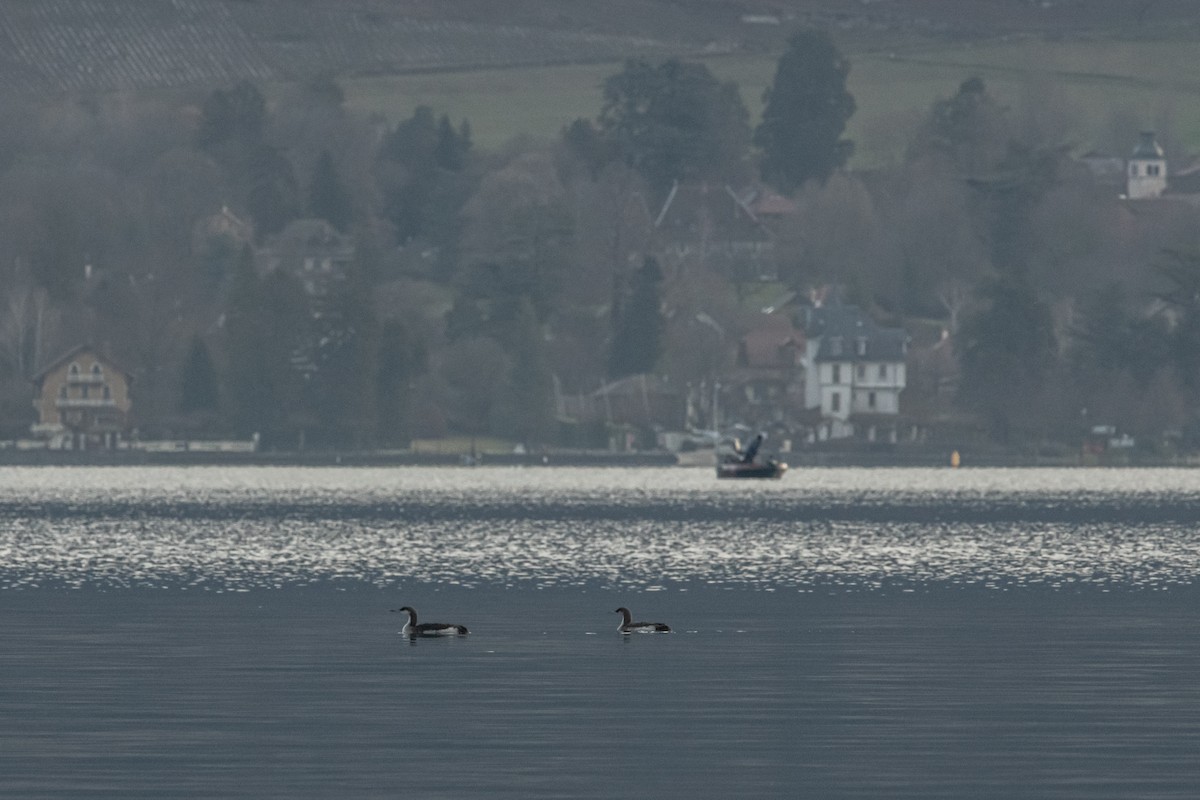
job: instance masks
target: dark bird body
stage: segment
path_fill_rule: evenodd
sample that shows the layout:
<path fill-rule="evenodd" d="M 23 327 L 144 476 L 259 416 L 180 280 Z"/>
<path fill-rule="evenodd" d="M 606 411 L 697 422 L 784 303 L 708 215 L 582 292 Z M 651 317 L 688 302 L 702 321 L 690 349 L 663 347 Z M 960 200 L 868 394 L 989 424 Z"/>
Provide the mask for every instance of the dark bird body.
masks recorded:
<path fill-rule="evenodd" d="M 624 634 L 637 633 L 668 633 L 672 629 L 667 625 L 660 622 L 633 622 L 631 612 L 626 608 L 622 607 L 615 610 L 615 613 L 622 613 L 622 622 L 618 629 L 620 633 Z"/>
<path fill-rule="evenodd" d="M 462 625 L 436 622 L 418 624 L 417 612 L 411 607 L 405 606 L 398 609 L 393 609 L 394 613 L 408 613 L 408 621 L 402 629 L 401 634 L 408 636 L 431 636 L 464 635 L 469 633 L 468 628 Z"/>

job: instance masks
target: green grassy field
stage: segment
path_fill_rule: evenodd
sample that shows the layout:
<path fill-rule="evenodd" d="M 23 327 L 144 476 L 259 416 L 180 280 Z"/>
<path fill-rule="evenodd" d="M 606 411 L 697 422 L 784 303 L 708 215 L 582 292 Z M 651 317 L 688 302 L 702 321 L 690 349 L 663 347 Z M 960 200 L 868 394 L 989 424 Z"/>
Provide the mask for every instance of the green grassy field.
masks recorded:
<path fill-rule="evenodd" d="M 1199 44 L 1189 41 L 1050 41 L 1036 37 L 958 45 L 911 46 L 893 51 L 845 49 L 852 62 L 850 89 L 859 104 L 848 133 L 858 144 L 855 166 L 864 167 L 893 161 L 902 152 L 907 136 L 934 100 L 952 94 L 960 82 L 971 75 L 981 75 L 997 96 L 1019 115 L 1036 108 L 1045 125 L 1081 150 L 1098 144 L 1116 116 L 1135 121 L 1141 127 L 1156 128 L 1191 150 L 1200 151 L 1200 60 L 1194 57 Z M 350 105 L 396 122 L 422 103 L 471 124 L 477 146 L 491 150 L 520 135 L 551 139 L 575 117 L 594 117 L 600 108 L 603 79 L 621 69 L 617 63 L 467 72 L 451 72 L 351 79 L 344 84 Z M 762 93 L 773 77 L 776 55 L 707 58 L 710 69 L 721 79 L 736 81 L 752 114 L 760 112 Z"/>
<path fill-rule="evenodd" d="M 1159 129 L 1191 150 L 1200 150 L 1200 64 L 1195 60 L 1196 42 L 1123 42 L 1119 41 L 1059 42 L 1025 39 L 957 47 L 859 56 L 854 60 L 856 75 L 852 83 L 862 117 L 869 120 L 873 111 L 887 118 L 912 109 L 922 113 L 935 97 L 948 95 L 965 76 L 981 75 L 992 90 L 1019 115 L 1027 108 L 1040 110 L 1048 127 L 1060 128 L 1064 139 L 1082 149 L 1099 144 L 1115 116 L 1135 120 L 1140 127 Z"/>

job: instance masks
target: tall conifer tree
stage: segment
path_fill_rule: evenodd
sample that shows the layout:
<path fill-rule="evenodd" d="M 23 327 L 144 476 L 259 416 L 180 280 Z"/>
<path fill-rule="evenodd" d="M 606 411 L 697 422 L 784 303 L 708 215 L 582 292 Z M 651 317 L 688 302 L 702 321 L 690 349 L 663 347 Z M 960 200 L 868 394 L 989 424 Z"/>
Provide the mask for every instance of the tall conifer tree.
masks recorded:
<path fill-rule="evenodd" d="M 332 156 L 328 150 L 322 150 L 315 166 L 309 193 L 309 212 L 314 216 L 330 223 L 334 228 L 343 233 L 347 232 L 353 217 L 353 209 L 351 200 L 339 176 Z"/>
<path fill-rule="evenodd" d="M 647 255 L 642 265 L 633 275 L 632 284 L 627 293 L 619 292 L 614 301 L 613 336 L 609 357 L 609 376 L 615 378 L 649 372 L 655 367 L 662 352 L 665 323 L 662 312 L 662 273 L 656 258 Z"/>
<path fill-rule="evenodd" d="M 837 169 L 843 166 L 853 152 L 853 142 L 842 138 L 846 124 L 856 109 L 856 102 L 845 86 L 850 65 L 825 32 L 804 29 L 791 36 L 787 49 L 780 59 L 773 82 L 764 94 L 763 119 L 754 132 L 754 143 L 762 150 L 761 171 L 763 179 L 789 195 L 810 179 L 824 182 Z"/>
<path fill-rule="evenodd" d="M 186 413 L 215 412 L 218 406 L 218 378 L 207 347 L 202 339 L 196 335 L 192 341 L 183 369 L 181 384 L 181 410 Z"/>

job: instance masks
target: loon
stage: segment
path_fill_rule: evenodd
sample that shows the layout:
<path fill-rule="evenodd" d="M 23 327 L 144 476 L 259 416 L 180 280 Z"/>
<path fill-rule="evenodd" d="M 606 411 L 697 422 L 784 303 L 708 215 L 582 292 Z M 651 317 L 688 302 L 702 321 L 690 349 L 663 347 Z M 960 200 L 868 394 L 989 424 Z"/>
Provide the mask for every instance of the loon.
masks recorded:
<path fill-rule="evenodd" d="M 398 609 L 393 609 L 392 612 L 408 612 L 408 621 L 401 630 L 401 634 L 407 636 L 431 636 L 464 635 L 469 633 L 468 628 L 462 625 L 443 623 L 417 623 L 417 612 L 411 606 L 405 606 Z"/>
<path fill-rule="evenodd" d="M 623 620 L 618 629 L 621 634 L 640 633 L 667 633 L 671 631 L 668 625 L 658 622 L 632 622 L 631 612 L 625 607 L 617 608 L 614 613 L 621 613 Z"/>

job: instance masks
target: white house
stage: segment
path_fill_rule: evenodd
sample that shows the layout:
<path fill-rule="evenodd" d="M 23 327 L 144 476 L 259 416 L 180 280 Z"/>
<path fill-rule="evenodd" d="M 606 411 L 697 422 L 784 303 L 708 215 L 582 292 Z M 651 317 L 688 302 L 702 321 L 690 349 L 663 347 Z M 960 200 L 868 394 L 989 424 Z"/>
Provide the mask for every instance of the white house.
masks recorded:
<path fill-rule="evenodd" d="M 821 421 L 817 438 L 842 438 L 856 435 L 871 441 L 883 439 L 895 442 L 900 408 L 900 395 L 906 385 L 907 334 L 900 328 L 883 328 L 857 307 L 835 303 L 806 309 L 804 324 L 807 340 L 804 364 L 806 373 L 805 402 L 807 409 L 819 409 Z"/>
<path fill-rule="evenodd" d="M 1128 161 L 1126 179 L 1126 196 L 1130 199 L 1158 198 L 1167 190 L 1167 165 L 1163 150 L 1158 143 L 1154 131 L 1143 131 Z"/>

